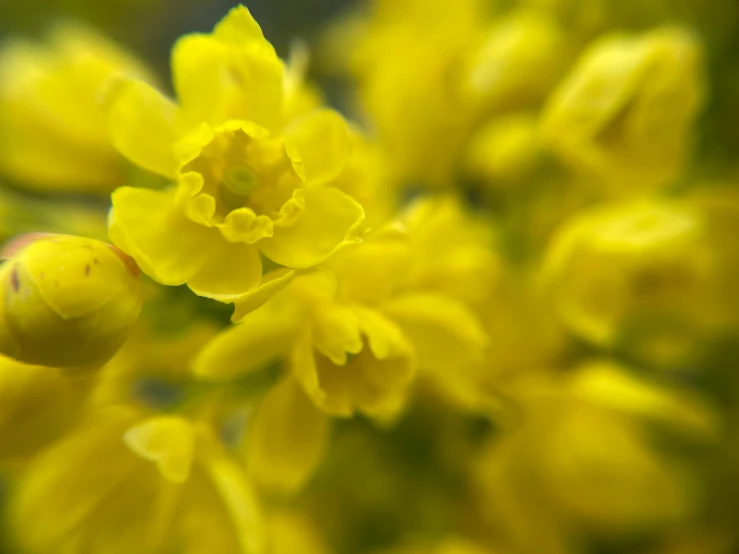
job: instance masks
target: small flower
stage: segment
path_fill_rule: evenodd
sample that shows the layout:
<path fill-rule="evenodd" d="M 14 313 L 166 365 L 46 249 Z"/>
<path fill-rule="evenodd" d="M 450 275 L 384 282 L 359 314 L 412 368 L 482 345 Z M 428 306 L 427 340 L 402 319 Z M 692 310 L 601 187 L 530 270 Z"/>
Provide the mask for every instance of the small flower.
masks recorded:
<path fill-rule="evenodd" d="M 542 131 L 548 144 L 574 169 L 605 183 L 610 192 L 617 194 L 632 194 L 662 186 L 674 177 L 686 159 L 693 125 L 703 101 L 705 83 L 700 45 L 689 32 L 679 28 L 661 28 L 637 36 L 611 35 L 598 39 L 582 55 L 571 71 L 552 93 L 542 116 Z"/>
<path fill-rule="evenodd" d="M 280 266 L 306 268 L 322 262 L 341 247 L 359 241 L 365 230 L 363 209 L 355 200 L 329 185 L 341 174 L 350 158 L 352 142 L 345 120 L 335 111 L 315 108 L 311 101 L 296 99 L 299 78 L 283 78 L 283 65 L 244 6 L 234 8 L 210 35 L 188 35 L 179 40 L 173 51 L 173 73 L 179 104 L 172 102 L 141 81 L 120 81 L 110 84 L 105 103 L 110 133 L 115 146 L 136 164 L 178 181 L 175 187 L 161 191 L 125 187 L 113 192 L 109 235 L 118 246 L 135 258 L 146 273 L 165 285 L 187 284 L 197 294 L 231 302 L 261 283 L 262 254 Z"/>
<path fill-rule="evenodd" d="M 387 176 L 393 185 L 406 186 L 450 187 L 453 182 L 456 157 L 471 128 L 472 107 L 458 91 L 463 80 L 462 62 L 476 44 L 487 17 L 484 1 L 470 0 L 458 1 L 452 11 L 444 1 L 403 0 L 388 2 L 379 0 L 371 2 L 361 16 L 336 24 L 339 32 L 344 25 L 348 31 L 334 33 L 333 43 L 327 46 L 330 56 L 347 55 L 347 69 L 358 83 L 358 102 L 376 129 L 378 138 L 387 160 Z"/>
<path fill-rule="evenodd" d="M 105 120 L 97 101 L 98 88 L 108 79 L 120 73 L 150 79 L 148 71 L 143 64 L 91 29 L 78 25 L 59 25 L 50 34 L 48 46 L 20 40 L 7 41 L 0 53 L 0 173 L 23 187 L 41 191 L 108 192 L 123 183 L 126 168 L 125 162 L 112 146 L 108 137 Z"/>
<path fill-rule="evenodd" d="M 718 436 L 718 419 L 710 406 L 700 399 L 635 376 L 636 371 L 607 360 L 595 360 L 573 369 L 565 378 L 552 374 L 526 381 L 517 398 L 525 417 L 518 426 L 492 441 L 477 464 L 478 485 L 485 501 L 487 517 L 502 524 L 506 541 L 523 551 L 542 552 L 570 552 L 582 534 L 601 536 L 625 535 L 658 528 L 665 523 L 681 522 L 696 506 L 687 469 L 686 459 L 662 449 L 649 431 L 662 430 L 687 443 L 706 444 Z M 532 524 L 546 530 L 545 534 L 529 532 Z"/>
<path fill-rule="evenodd" d="M 261 516 L 249 483 L 238 466 L 226 457 L 216 439 L 206 427 L 179 416 L 159 416 L 143 419 L 133 410 L 122 408 L 97 409 L 74 431 L 38 456 L 26 469 L 9 510 L 19 544 L 29 553 L 96 551 L 124 554 L 135 551 L 150 554 L 177 552 L 239 554 L 258 554 L 263 552 L 264 540 Z"/>
<path fill-rule="evenodd" d="M 650 363 L 670 366 L 689 363 L 701 345 L 714 333 L 734 323 L 735 303 L 721 291 L 728 290 L 726 279 L 729 275 L 723 268 L 735 261 L 737 253 L 720 249 L 716 238 L 706 234 L 710 222 L 707 213 L 689 200 L 655 201 L 611 205 L 586 210 L 566 221 L 552 238 L 543 266 L 543 276 L 551 290 L 564 323 L 576 335 L 598 346 L 609 348 L 620 348 Z"/>

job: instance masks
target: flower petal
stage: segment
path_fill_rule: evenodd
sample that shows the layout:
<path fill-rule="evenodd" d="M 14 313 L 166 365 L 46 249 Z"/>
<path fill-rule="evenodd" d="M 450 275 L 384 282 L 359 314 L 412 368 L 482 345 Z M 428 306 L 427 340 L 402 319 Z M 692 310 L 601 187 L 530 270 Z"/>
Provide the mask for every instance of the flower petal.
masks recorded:
<path fill-rule="evenodd" d="M 387 420 L 397 415 L 404 404 L 411 379 L 415 373 L 415 357 L 412 348 L 396 324 L 372 310 L 356 310 L 354 321 L 365 336 L 359 339 L 360 344 L 352 347 L 352 357 L 346 357 L 337 364 L 319 351 L 312 332 L 307 331 L 295 341 L 290 360 L 292 373 L 315 404 L 323 410 L 337 416 L 348 417 L 359 411 L 371 416 Z"/>
<path fill-rule="evenodd" d="M 209 478 L 228 517 L 224 522 L 221 518 L 215 518 L 218 523 L 227 523 L 229 528 L 235 533 L 240 547 L 239 552 L 250 553 L 260 553 L 265 551 L 264 523 L 256 496 L 241 467 L 215 446 L 207 449 L 207 453 L 203 464 Z M 206 527 L 196 525 L 186 526 L 192 535 L 185 537 L 185 543 L 203 545 L 203 552 L 220 551 L 224 544 L 220 541 L 211 547 L 203 539 L 202 528 L 213 529 L 213 510 L 207 510 L 208 517 Z M 212 442 L 216 440 L 210 437 Z"/>
<path fill-rule="evenodd" d="M 193 459 L 195 438 L 193 429 L 190 423 L 181 417 L 171 416 L 160 416 L 151 418 L 133 427 L 126 432 L 123 438 L 127 446 L 134 452 L 143 458 L 157 464 L 157 468 L 165 479 L 173 483 L 183 483 L 188 479 Z"/>
<path fill-rule="evenodd" d="M 167 285 L 180 285 L 185 283 L 201 269 L 213 244 L 219 237 L 217 231 L 193 223 L 175 208 L 174 200 L 175 190 L 162 191 L 121 187 L 112 193 L 112 208 L 109 220 L 109 234 L 112 241 L 122 250 L 134 258 L 142 271 L 160 283 Z"/>
<path fill-rule="evenodd" d="M 273 235 L 273 222 L 268 216 L 262 215 L 258 215 L 251 209 L 247 207 L 243 207 L 230 211 L 227 215 L 223 223 L 216 225 L 225 239 L 231 242 L 240 242 L 248 244 L 253 244 L 263 238 L 270 237 Z"/>
<path fill-rule="evenodd" d="M 229 243 L 218 236 L 218 240 L 212 242 L 208 256 L 199 272 L 187 281 L 188 287 L 194 292 L 200 296 L 211 298 L 224 302 L 231 302 L 257 287 L 261 281 L 262 271 L 262 263 L 257 249 L 251 245 L 239 243 Z"/>
<path fill-rule="evenodd" d="M 356 354 L 362 350 L 363 345 L 359 323 L 356 314 L 349 307 L 337 304 L 326 304 L 313 315 L 313 344 L 314 348 L 337 365 L 344 366 L 347 362 L 348 354 Z"/>
<path fill-rule="evenodd" d="M 311 267 L 323 261 L 340 248 L 348 244 L 360 242 L 366 229 L 364 211 L 361 205 L 347 195 L 336 189 L 328 187 L 321 188 L 297 189 L 293 195 L 303 195 L 305 208 L 294 224 L 288 227 L 276 226 L 273 237 L 261 240 L 258 244 L 260 250 L 273 261 L 286 267 L 299 268 Z"/>
<path fill-rule="evenodd" d="M 258 370 L 271 361 L 287 354 L 291 348 L 295 336 L 298 319 L 292 310 L 284 310 L 279 306 L 269 304 L 249 313 L 240 323 L 229 328 L 217 336 L 202 349 L 195 358 L 192 365 L 194 373 L 198 376 L 213 379 L 226 380 Z"/>
<path fill-rule="evenodd" d="M 261 283 L 257 288 L 242 296 L 234 302 L 235 309 L 230 320 L 234 323 L 237 323 L 250 313 L 263 305 L 275 295 L 286 288 L 299 273 L 298 271 L 284 268 L 264 274 Z"/>
<path fill-rule="evenodd" d="M 292 377 L 287 377 L 273 388 L 266 396 L 258 409 L 246 443 L 247 467 L 256 480 L 267 487 L 285 492 L 291 492 L 302 486 L 321 462 L 328 442 L 329 422 L 327 416 L 312 404 Z"/>
<path fill-rule="evenodd" d="M 286 139 L 290 146 L 294 147 L 305 167 L 306 179 L 310 185 L 319 185 L 328 183 L 339 176 L 349 161 L 353 147 L 353 143 L 348 126 L 344 118 L 338 113 L 329 109 L 321 109 L 312 112 L 292 122 L 285 130 Z"/>
<path fill-rule="evenodd" d="M 382 304 L 381 310 L 399 324 L 412 343 L 417 353 L 420 368 L 440 372 L 457 371 L 480 358 L 487 343 L 487 336 L 481 325 L 472 313 L 462 304 L 451 298 L 430 294 L 417 293 L 403 296 Z"/>
<path fill-rule="evenodd" d="M 233 9 L 216 27 L 212 35 L 194 34 L 185 36 L 178 40 L 173 49 L 172 62 L 174 86 L 186 117 L 193 124 L 203 121 L 216 124 L 228 119 L 241 119 L 253 121 L 268 128 L 274 128 L 279 124 L 282 100 L 282 64 L 271 45 L 263 36 L 261 30 L 245 7 L 240 6 Z"/>
<path fill-rule="evenodd" d="M 107 120 L 108 131 L 111 141 L 118 151 L 134 163 L 146 169 L 167 177 L 173 177 L 177 170 L 173 149 L 177 133 L 176 127 L 179 109 L 175 104 L 145 82 L 131 79 L 118 79 L 110 84 L 104 93 L 102 101 Z"/>

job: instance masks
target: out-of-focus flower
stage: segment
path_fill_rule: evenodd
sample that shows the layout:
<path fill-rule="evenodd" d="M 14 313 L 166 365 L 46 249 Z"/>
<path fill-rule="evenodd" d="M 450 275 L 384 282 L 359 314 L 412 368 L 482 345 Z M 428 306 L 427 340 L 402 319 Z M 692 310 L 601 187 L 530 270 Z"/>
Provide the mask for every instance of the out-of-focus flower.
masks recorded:
<path fill-rule="evenodd" d="M 659 451 L 644 425 L 650 423 L 683 435 L 686 440 L 710 441 L 717 437 L 717 417 L 705 403 L 689 394 L 660 387 L 629 375 L 628 370 L 605 360 L 582 365 L 568 378 L 538 378 L 520 387 L 523 415 L 520 425 L 493 442 L 479 465 L 479 482 L 486 495 L 491 521 L 500 523 L 503 534 L 517 552 L 568 553 L 589 534 L 625 536 L 678 521 L 695 508 L 697 499 L 691 486 L 686 463 Z M 533 525 L 538 533 L 530 532 Z"/>
<path fill-rule="evenodd" d="M 255 498 L 240 468 L 226 457 L 215 439 L 206 428 L 178 416 L 160 416 L 142 420 L 134 411 L 119 408 L 96 411 L 74 432 L 37 457 L 25 472 L 10 507 L 18 542 L 26 553 L 62 552 L 72 554 L 91 552 L 110 554 L 137 552 L 152 554 L 179 552 L 194 554 L 221 552 L 225 554 L 255 554 L 264 551 L 264 531 Z"/>
<path fill-rule="evenodd" d="M 493 119 L 473 134 L 466 148 L 464 160 L 465 172 L 476 179 L 483 180 L 492 187 L 503 186 L 518 182 L 531 175 L 541 161 L 543 150 L 539 134 L 537 116 L 524 112 Z"/>
<path fill-rule="evenodd" d="M 47 46 L 18 39 L 8 41 L 0 51 L 0 174 L 22 187 L 47 192 L 61 191 L 106 193 L 123 184 L 127 170 L 125 160 L 115 151 L 108 137 L 105 119 L 97 99 L 99 86 L 116 74 L 126 74 L 149 80 L 149 73 L 142 63 L 91 29 L 82 25 L 58 25 L 50 35 Z"/>
<path fill-rule="evenodd" d="M 62 235 L 26 235 L 7 246 L 5 254 L 13 257 L 0 268 L 0 279 L 3 302 L 2 324 L 0 328 L 0 350 L 5 354 L 25 363 L 72 368 L 97 368 L 114 355 L 129 335 L 141 309 L 142 300 L 139 269 L 129 257 L 111 245 L 91 239 Z"/>
<path fill-rule="evenodd" d="M 465 0 L 456 4 L 453 11 L 442 1 L 422 2 L 417 0 L 389 1 L 380 0 L 370 3 L 369 13 L 352 22 L 338 22 L 338 26 L 351 24 L 352 34 L 333 33 L 335 42 L 326 50 L 350 52 L 347 70 L 357 79 L 359 100 L 377 134 L 388 159 L 388 177 L 393 184 L 447 187 L 452 183 L 455 161 L 472 124 L 473 111 L 469 103 L 465 103 L 460 90 L 465 56 L 476 45 L 487 18 L 484 4 L 477 0 Z"/>
<path fill-rule="evenodd" d="M 543 277 L 549 281 L 560 313 L 566 325 L 579 336 L 601 347 L 625 349 L 646 362 L 662 366 L 684 365 L 692 361 L 701 342 L 716 333 L 734 327 L 736 308 L 725 293 L 730 275 L 724 268 L 735 263 L 737 252 L 727 252 L 707 231 L 711 217 L 692 202 L 684 201 L 655 200 L 650 202 L 609 205 L 582 212 L 566 222 L 552 240 L 543 268 Z"/>
<path fill-rule="evenodd" d="M 555 22 L 543 13 L 529 10 L 515 10 L 493 21 L 478 44 L 467 55 L 467 67 L 460 86 L 463 99 L 474 107 L 479 115 L 535 106 L 541 102 L 562 73 L 568 60 L 568 46 L 565 35 Z"/>
<path fill-rule="evenodd" d="M 24 459 L 69 431 L 81 414 L 88 386 L 83 382 L 67 378 L 56 369 L 47 367 L 26 365 L 4 356 L 0 356 L 0 435 L 4 438 L 0 442 L 0 461 L 11 461 Z"/>
<path fill-rule="evenodd" d="M 504 387 L 509 379 L 516 380 L 529 372 L 558 366 L 568 352 L 569 338 L 566 327 L 561 322 L 551 295 L 535 278 L 520 269 L 506 268 L 494 285 L 490 298 L 478 311 L 486 331 L 490 338 L 488 351 L 481 369 L 481 379 L 488 387 L 497 388 Z"/>
<path fill-rule="evenodd" d="M 320 263 L 344 245 L 358 242 L 364 232 L 364 209 L 354 200 L 329 184 L 341 174 L 351 157 L 352 141 L 347 124 L 338 113 L 327 109 L 314 109 L 297 117 L 294 111 L 295 79 L 283 79 L 283 64 L 245 7 L 234 8 L 209 35 L 186 35 L 176 43 L 172 57 L 174 83 L 180 104 L 176 104 L 140 80 L 122 80 L 111 84 L 104 103 L 113 144 L 137 165 L 177 180 L 176 187 L 161 191 L 123 187 L 114 192 L 109 232 L 113 242 L 136 259 L 144 272 L 165 285 L 186 284 L 198 294 L 230 302 L 260 285 L 262 272 L 261 253 L 279 265 L 301 269 Z"/>
<path fill-rule="evenodd" d="M 576 170 L 599 180 L 613 194 L 628 195 L 659 187 L 673 178 L 687 159 L 693 125 L 703 100 L 705 83 L 700 45 L 688 30 L 677 28 L 660 28 L 641 35 L 632 36 L 616 35 L 600 38 L 585 51 L 569 74 L 552 93 L 543 114 L 542 131 L 546 140 L 565 162 Z"/>

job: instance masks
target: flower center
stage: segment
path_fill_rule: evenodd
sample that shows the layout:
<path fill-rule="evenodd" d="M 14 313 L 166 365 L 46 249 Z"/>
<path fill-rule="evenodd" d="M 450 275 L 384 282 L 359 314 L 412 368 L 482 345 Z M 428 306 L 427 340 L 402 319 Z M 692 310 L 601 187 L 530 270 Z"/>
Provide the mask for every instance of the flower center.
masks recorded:
<path fill-rule="evenodd" d="M 259 178 L 256 172 L 252 168 L 247 165 L 231 165 L 225 172 L 223 180 L 219 189 L 220 196 L 224 202 L 229 208 L 234 209 L 243 206 L 246 200 L 256 191 L 259 186 Z"/>

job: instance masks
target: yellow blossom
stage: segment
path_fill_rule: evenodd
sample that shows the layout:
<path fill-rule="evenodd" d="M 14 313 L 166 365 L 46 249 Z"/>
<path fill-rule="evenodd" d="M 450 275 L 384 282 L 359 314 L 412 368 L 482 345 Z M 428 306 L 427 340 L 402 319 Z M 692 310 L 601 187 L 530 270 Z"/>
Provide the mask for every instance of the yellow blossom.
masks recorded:
<path fill-rule="evenodd" d="M 525 416 L 498 441 L 492 441 L 487 452 L 479 461 L 479 482 L 486 497 L 488 516 L 502 524 L 507 541 L 519 552 L 566 553 L 587 536 L 624 536 L 680 521 L 695 507 L 697 499 L 687 473 L 687 461 L 660 451 L 646 429 L 646 422 L 658 424 L 659 428 L 676 433 L 684 440 L 710 441 L 718 436 L 716 416 L 705 402 L 691 394 L 665 388 L 630 374 L 633 370 L 608 361 L 595 361 L 576 368 L 569 378 L 541 377 L 523 384 L 518 399 Z M 538 533 L 529 532 L 533 525 Z"/>
<path fill-rule="evenodd" d="M 490 255 L 475 226 L 464 220 L 464 210 L 450 198 L 419 202 L 406 213 L 402 222 L 377 233 L 361 245 L 341 251 L 317 270 L 287 279 L 283 269 L 263 287 L 277 283 L 278 294 L 253 312 L 253 297 L 238 305 L 233 318 L 240 323 L 215 338 L 193 361 L 195 373 L 208 379 L 227 379 L 258 370 L 272 360 L 283 360 L 288 376 L 265 396 L 257 411 L 246 444 L 247 460 L 256 478 L 274 488 L 295 489 L 307 479 L 322 458 L 327 435 L 325 414 L 346 418 L 360 412 L 383 421 L 394 418 L 405 405 L 417 364 L 442 388 L 465 388 L 465 368 L 481 358 L 486 342 L 484 331 L 467 303 L 477 301 L 491 270 Z"/>
<path fill-rule="evenodd" d="M 165 554 L 176 551 L 191 554 L 218 552 L 226 554 L 254 554 L 263 552 L 264 540 L 261 520 L 253 493 L 238 466 L 227 458 L 209 432 L 203 427 L 178 416 L 160 416 L 142 420 L 135 412 L 121 408 L 96 411 L 76 430 L 36 458 L 26 470 L 11 506 L 11 516 L 17 531 L 17 540 L 24 552 L 78 554 L 91 551 L 103 554 L 139 552 L 147 554 Z"/>
<path fill-rule="evenodd" d="M 0 51 L 0 173 L 19 186 L 41 191 L 108 192 L 123 183 L 127 171 L 125 162 L 112 146 L 108 137 L 105 120 L 97 101 L 98 88 L 109 78 L 122 73 L 150 80 L 148 71 L 140 62 L 91 29 L 78 25 L 67 25 L 54 27 L 46 46 L 19 39 L 8 41 Z"/>
<path fill-rule="evenodd" d="M 438 0 L 432 2 L 375 0 L 369 4 L 370 8 L 357 29 L 352 25 L 349 45 L 344 42 L 347 37 L 337 33 L 337 44 L 331 44 L 331 50 L 349 51 L 349 72 L 357 79 L 359 102 L 377 131 L 380 142 L 387 156 L 388 176 L 393 184 L 449 187 L 453 181 L 455 160 L 472 124 L 473 107 L 465 102 L 460 90 L 463 79 L 462 60 L 476 43 L 487 17 L 484 3 L 477 0 L 465 0 L 457 3 L 454 10 L 449 10 L 446 3 Z"/>
<path fill-rule="evenodd" d="M 494 118 L 472 135 L 466 149 L 464 160 L 466 172 L 475 178 L 483 180 L 491 186 L 499 186 L 517 182 L 530 175 L 540 161 L 542 152 L 542 147 L 538 132 L 538 120 L 530 113 L 515 113 L 511 115 L 499 118 Z"/>
<path fill-rule="evenodd" d="M 482 114 L 538 105 L 560 76 L 568 59 L 568 46 L 565 35 L 555 22 L 543 13 L 531 10 L 514 10 L 504 16 L 494 20 L 476 46 L 466 56 L 466 70 L 460 87 L 464 100 L 471 103 Z"/>
<path fill-rule="evenodd" d="M 112 356 L 129 336 L 142 305 L 140 273 L 134 262 L 115 247 L 96 240 L 63 235 L 25 235 L 8 245 L 5 254 L 13 257 L 4 263 L 0 271 L 0 278 L 3 301 L 2 324 L 0 328 L 0 351 L 22 362 L 58 367 L 98 368 Z"/>
<path fill-rule="evenodd" d="M 262 272 L 261 254 L 285 267 L 304 268 L 320 263 L 344 245 L 359 241 L 364 231 L 364 211 L 356 201 L 329 184 L 341 174 L 350 158 L 352 142 L 347 124 L 337 112 L 322 108 L 295 115 L 295 78 L 284 79 L 282 63 L 245 7 L 234 8 L 209 35 L 194 34 L 182 37 L 173 48 L 172 62 L 177 104 L 142 81 L 126 80 L 110 83 L 104 103 L 111 139 L 119 151 L 142 167 L 177 180 L 176 186 L 162 191 L 122 187 L 112 194 L 113 209 L 110 216 L 110 236 L 115 243 L 137 261 L 144 272 L 165 285 L 187 284 L 197 294 L 230 302 L 260 285 Z"/>
<path fill-rule="evenodd" d="M 705 83 L 700 45 L 689 31 L 679 28 L 659 28 L 640 35 L 609 35 L 598 39 L 583 52 L 578 62 L 551 94 L 542 117 L 542 131 L 547 141 L 563 160 L 576 170 L 599 180 L 613 194 L 633 194 L 663 185 L 673 178 L 687 159 L 693 125 L 702 103 Z"/>
<path fill-rule="evenodd" d="M 552 239 L 543 268 L 543 275 L 550 283 L 560 313 L 567 326 L 580 337 L 606 348 L 623 348 L 651 363 L 669 366 L 690 363 L 702 343 L 714 333 L 734 325 L 734 304 L 727 301 L 725 279 L 730 276 L 723 268 L 732 263 L 737 253 L 728 253 L 717 248 L 716 238 L 707 233 L 710 217 L 689 201 L 655 201 L 610 205 L 585 211 L 565 222 Z"/>

